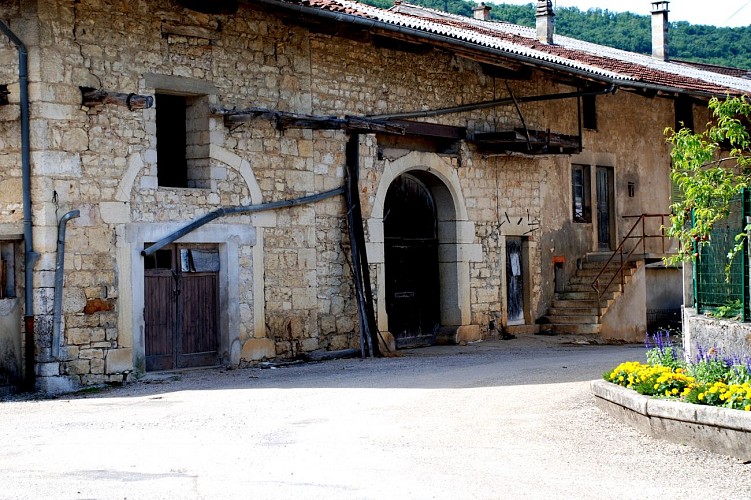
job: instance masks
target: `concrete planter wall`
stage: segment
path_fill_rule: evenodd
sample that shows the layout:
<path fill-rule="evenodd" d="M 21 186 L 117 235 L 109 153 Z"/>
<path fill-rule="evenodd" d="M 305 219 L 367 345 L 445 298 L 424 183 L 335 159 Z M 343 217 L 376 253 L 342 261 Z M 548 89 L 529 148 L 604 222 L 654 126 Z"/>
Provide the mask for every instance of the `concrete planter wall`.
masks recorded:
<path fill-rule="evenodd" d="M 736 458 L 745 461 L 751 461 L 751 412 L 657 399 L 641 395 L 632 390 L 601 380 L 593 380 L 590 385 L 598 407 L 623 422 L 631 425 L 647 435 L 680 444 L 688 445 Z"/>
<path fill-rule="evenodd" d="M 689 359 L 694 359 L 697 354 L 697 345 L 701 345 L 705 350 L 714 347 L 725 355 L 735 355 L 741 357 L 751 357 L 751 323 L 742 323 L 738 321 L 725 320 L 698 314 L 695 308 L 684 308 L 683 317 L 683 343 L 684 351 Z"/>

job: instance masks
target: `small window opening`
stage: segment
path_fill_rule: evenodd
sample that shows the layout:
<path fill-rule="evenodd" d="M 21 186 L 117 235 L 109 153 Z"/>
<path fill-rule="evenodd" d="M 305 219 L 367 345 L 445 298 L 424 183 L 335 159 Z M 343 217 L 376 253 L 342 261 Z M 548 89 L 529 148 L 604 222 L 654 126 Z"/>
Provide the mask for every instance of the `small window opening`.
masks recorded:
<path fill-rule="evenodd" d="M 587 129 L 593 130 L 597 129 L 596 97 L 595 95 L 594 95 L 587 96 L 582 96 L 582 111 L 583 127 Z"/>
<path fill-rule="evenodd" d="M 628 197 L 629 197 L 633 198 L 635 195 L 635 183 L 631 181 L 629 181 L 627 185 L 628 191 Z"/>
<path fill-rule="evenodd" d="M 144 257 L 144 269 L 172 269 L 172 250 L 167 250 L 158 250 L 154 253 Z"/>
<path fill-rule="evenodd" d="M 691 101 L 689 98 L 681 96 L 675 100 L 675 130 L 677 131 L 683 128 L 687 128 L 693 132 L 694 128 L 693 113 L 693 106 Z"/>
<path fill-rule="evenodd" d="M 159 186 L 187 188 L 211 188 L 209 161 L 209 141 L 208 100 L 207 96 L 191 96 L 156 93 L 157 178 Z"/>
<path fill-rule="evenodd" d="M 0 241 L 0 299 L 11 298 L 16 297 L 16 246 L 14 241 Z"/>
<path fill-rule="evenodd" d="M 590 167 L 583 165 L 572 165 L 572 190 L 573 212 L 573 218 L 574 222 L 587 223 L 591 222 L 591 210 Z"/>

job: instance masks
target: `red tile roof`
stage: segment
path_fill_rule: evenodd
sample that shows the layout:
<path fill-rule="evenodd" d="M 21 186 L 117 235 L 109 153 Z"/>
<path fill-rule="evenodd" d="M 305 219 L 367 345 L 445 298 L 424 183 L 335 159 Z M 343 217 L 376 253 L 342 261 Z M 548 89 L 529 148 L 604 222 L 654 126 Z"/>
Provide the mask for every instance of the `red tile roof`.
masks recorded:
<path fill-rule="evenodd" d="M 464 47 L 504 58 L 520 60 L 526 63 L 578 74 L 594 79 L 627 87 L 637 87 L 703 96 L 751 95 L 751 80 L 739 77 L 739 71 L 719 71 L 706 65 L 667 62 L 652 57 L 556 35 L 552 45 L 537 41 L 535 29 L 502 22 L 483 21 L 408 4 L 398 3 L 390 9 L 382 9 L 347 0 L 261 0 L 267 4 L 283 6 L 296 5 L 307 14 L 326 13 L 345 14 L 333 21 L 350 22 L 354 19 L 372 21 L 374 27 L 404 31 L 413 36 L 450 43 L 460 44 Z"/>

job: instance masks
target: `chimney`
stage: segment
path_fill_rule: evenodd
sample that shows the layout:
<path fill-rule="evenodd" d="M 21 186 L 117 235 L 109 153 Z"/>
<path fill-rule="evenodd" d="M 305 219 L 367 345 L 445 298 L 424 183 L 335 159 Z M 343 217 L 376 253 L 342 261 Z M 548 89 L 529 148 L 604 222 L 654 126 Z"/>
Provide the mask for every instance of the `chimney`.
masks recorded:
<path fill-rule="evenodd" d="M 669 61 L 668 38 L 668 7 L 669 1 L 653 1 L 652 5 L 652 57 L 666 61 Z"/>
<path fill-rule="evenodd" d="M 553 44 L 554 23 L 554 14 L 551 0 L 537 0 L 536 9 L 536 26 L 537 38 L 540 42 L 548 44 Z"/>
<path fill-rule="evenodd" d="M 491 7 L 486 5 L 485 3 L 481 3 L 473 9 L 474 13 L 474 19 L 483 20 L 488 21 L 490 15 Z"/>

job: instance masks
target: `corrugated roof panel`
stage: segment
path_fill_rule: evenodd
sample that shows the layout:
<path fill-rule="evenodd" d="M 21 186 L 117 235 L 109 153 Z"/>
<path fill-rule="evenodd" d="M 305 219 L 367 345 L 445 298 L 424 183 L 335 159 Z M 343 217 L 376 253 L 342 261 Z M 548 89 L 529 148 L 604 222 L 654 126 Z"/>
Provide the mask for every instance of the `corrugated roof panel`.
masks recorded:
<path fill-rule="evenodd" d="M 601 78 L 683 90 L 689 92 L 718 95 L 751 93 L 751 80 L 716 71 L 709 71 L 694 66 L 663 61 L 647 55 L 634 53 L 562 36 L 554 36 L 554 44 L 548 45 L 537 40 L 535 29 L 503 22 L 484 21 L 408 4 L 398 4 L 387 10 L 347 0 L 304 0 L 296 2 L 315 8 L 354 15 L 413 30 L 460 41 L 501 52 L 508 53 L 510 57 L 518 56 L 584 72 Z"/>

